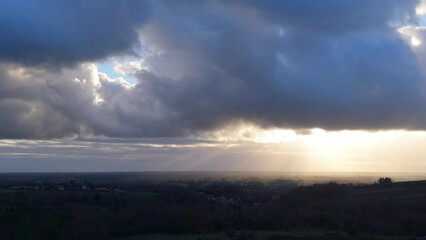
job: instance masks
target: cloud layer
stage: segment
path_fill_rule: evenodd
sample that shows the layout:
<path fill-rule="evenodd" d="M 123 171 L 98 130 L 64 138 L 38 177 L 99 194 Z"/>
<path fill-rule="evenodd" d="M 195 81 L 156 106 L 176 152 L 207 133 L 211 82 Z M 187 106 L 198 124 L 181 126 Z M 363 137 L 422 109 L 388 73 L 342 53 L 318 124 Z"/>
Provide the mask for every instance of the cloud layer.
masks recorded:
<path fill-rule="evenodd" d="M 46 0 L 37 1 L 31 0 L 23 1 L 0 1 L 0 60 L 9 61 L 32 66 L 41 65 L 48 67 L 68 66 L 82 61 L 95 60 L 114 54 L 130 53 L 134 45 L 138 43 L 136 29 L 142 25 L 148 17 L 149 11 L 149 1 L 114 0 L 105 2 L 98 0 L 91 1 L 79 0 L 70 2 L 66 1 Z"/>
<path fill-rule="evenodd" d="M 416 1 L 351 1 L 329 0 L 316 2 L 306 1 L 154 1 L 72 2 L 54 1 L 6 3 L 0 9 L 0 57 L 3 61 L 0 65 L 0 122 L 4 127 L 0 129 L 0 138 L 57 138 L 75 136 L 101 135 L 111 137 L 172 137 L 202 134 L 231 124 L 248 123 L 262 127 L 305 129 L 317 127 L 327 129 L 426 129 L 424 68 L 423 45 L 414 48 L 407 39 L 407 34 L 415 34 L 422 41 L 423 36 L 421 28 L 417 28 Z M 90 61 L 128 53 L 140 40 L 140 64 L 134 61 L 120 64 L 119 70 L 139 81 L 133 86 L 120 78 L 113 79 L 98 71 Z M 400 33 L 403 26 L 410 26 L 405 34 Z"/>

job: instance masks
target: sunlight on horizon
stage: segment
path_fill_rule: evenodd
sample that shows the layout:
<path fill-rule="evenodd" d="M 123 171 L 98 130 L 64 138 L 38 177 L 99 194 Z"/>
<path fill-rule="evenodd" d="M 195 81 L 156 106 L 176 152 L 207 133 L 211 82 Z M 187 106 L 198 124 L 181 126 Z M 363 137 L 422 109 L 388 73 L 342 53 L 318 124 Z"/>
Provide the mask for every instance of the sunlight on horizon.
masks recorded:
<path fill-rule="evenodd" d="M 4 164 L 3 171 L 9 171 L 7 166 L 16 171 L 26 171 L 28 167 L 36 171 L 98 171 L 140 171 L 148 169 L 152 171 L 256 171 L 301 172 L 426 172 L 426 151 L 423 146 L 426 141 L 426 131 L 391 130 L 387 131 L 327 131 L 319 128 L 300 131 L 285 129 L 261 129 L 252 125 L 232 127 L 233 131 L 227 131 L 221 130 L 207 137 L 198 138 L 194 137 L 180 140 L 148 138 L 125 141 L 121 140 L 116 141 L 99 138 L 83 138 L 63 140 L 0 140 L 0 146 L 3 150 L 0 156 Z M 19 168 L 15 167 L 18 160 L 21 164 Z M 47 160 L 50 164 L 46 165 Z"/>
<path fill-rule="evenodd" d="M 426 172 L 426 165 L 422 162 L 426 157 L 426 151 L 422 149 L 426 138 L 426 131 L 392 130 L 373 131 L 361 130 L 351 130 L 329 131 L 317 128 L 303 130 L 281 129 L 263 129 L 253 125 L 241 124 L 239 126 L 233 125 L 222 129 L 210 134 L 207 138 L 215 141 L 229 143 L 238 143 L 245 147 L 243 157 L 251 159 L 258 165 L 257 169 L 272 171 L 285 171 L 289 170 L 323 172 L 333 171 L 342 172 L 362 171 L 371 172 Z"/>

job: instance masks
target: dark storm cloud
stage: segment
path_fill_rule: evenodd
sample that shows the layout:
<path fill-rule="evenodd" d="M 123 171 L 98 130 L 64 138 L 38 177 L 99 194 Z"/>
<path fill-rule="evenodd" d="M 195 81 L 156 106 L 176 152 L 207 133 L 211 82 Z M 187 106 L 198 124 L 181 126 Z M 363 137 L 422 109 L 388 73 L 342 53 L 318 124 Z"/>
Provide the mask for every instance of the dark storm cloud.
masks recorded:
<path fill-rule="evenodd" d="M 32 40 L 20 37 L 18 28 L 13 36 L 16 50 L 0 52 L 0 57 L 13 63 L 4 63 L 0 69 L 0 107 L 6 114 L 0 118 L 8 128 L 0 133 L 3 138 L 46 138 L 93 134 L 114 137 L 144 137 L 185 136 L 217 129 L 236 122 L 252 123 L 264 127 L 344 129 L 426 129 L 426 113 L 422 106 L 425 101 L 423 63 L 397 30 L 401 26 L 417 22 L 414 11 L 417 1 L 338 1 L 155 1 L 151 7 L 148 20 L 145 9 L 129 3 L 124 19 L 93 19 L 82 16 L 77 25 L 67 29 L 60 29 L 57 33 L 74 36 L 62 51 L 57 51 L 56 41 L 45 45 L 37 43 L 40 29 L 32 29 L 37 33 Z M 142 39 L 144 70 L 136 71 L 137 84 L 133 88 L 121 81 L 96 72 L 90 65 L 77 63 L 127 50 L 134 41 L 137 25 Z M 38 64 L 56 65 L 76 62 L 74 68 L 58 71 L 40 68 Z M 121 9 L 112 5 L 126 2 L 119 1 L 96 7 L 96 2 L 89 7 L 108 13 L 107 9 Z M 77 6 L 58 15 L 58 22 L 65 25 Z M 33 15 L 35 21 L 46 21 L 52 18 Z M 0 41 L 11 41 L 12 37 L 0 37 Z M 9 16 L 1 11 L 1 19 Z M 116 43 L 124 48 L 110 47 Z M 93 38 L 96 45 L 87 44 Z M 18 20 L 27 19 L 13 15 Z M 52 1 L 52 7 L 60 6 Z M 94 54 L 102 49 L 102 54 Z M 87 36 L 83 34 L 94 30 Z"/>
<path fill-rule="evenodd" d="M 324 0 L 320 1 L 300 0 L 289 0 L 285 1 L 275 0 L 265 1 L 250 0 L 246 1 L 240 1 L 240 4 L 245 4 L 255 9 L 254 11 L 263 18 L 273 22 L 282 23 L 289 28 L 295 28 L 319 32 L 332 33 L 343 33 L 373 29 L 382 29 L 391 28 L 390 23 L 407 22 L 416 22 L 414 15 L 415 6 L 418 4 L 419 0 L 398 1 L 400 0 L 378 0 L 374 1 L 368 0 Z"/>
<path fill-rule="evenodd" d="M 136 116 L 132 110 L 130 114 L 118 113 L 123 119 L 143 119 L 142 122 L 124 120 L 149 135 L 183 135 L 192 131 L 213 129 L 234 121 L 253 122 L 264 127 L 272 127 L 346 129 L 424 128 L 424 112 L 421 107 L 424 100 L 424 77 L 417 58 L 397 31 L 395 26 L 413 21 L 413 9 L 417 2 L 383 1 L 327 1 L 310 5 L 303 1 L 266 1 L 250 4 L 243 2 L 201 4 L 191 8 L 175 4 L 163 6 L 160 16 L 143 33 L 144 42 L 162 50 L 163 54 L 146 58 L 151 70 L 139 73 L 140 83 L 135 90 L 138 94 L 155 100 L 164 116 L 158 119 Z M 173 22 L 166 18 L 173 15 Z"/>
<path fill-rule="evenodd" d="M 149 11 L 148 1 L 140 1 L 120 0 L 104 1 L 98 0 L 90 1 L 80 0 L 74 1 L 40 0 L 24 0 L 22 1 L 0 1 L 0 60 L 11 61 L 28 65 L 43 65 L 48 67 L 74 64 L 81 61 L 96 60 L 114 54 L 130 51 L 133 45 L 137 44 L 138 40 L 136 30 L 147 18 Z"/>

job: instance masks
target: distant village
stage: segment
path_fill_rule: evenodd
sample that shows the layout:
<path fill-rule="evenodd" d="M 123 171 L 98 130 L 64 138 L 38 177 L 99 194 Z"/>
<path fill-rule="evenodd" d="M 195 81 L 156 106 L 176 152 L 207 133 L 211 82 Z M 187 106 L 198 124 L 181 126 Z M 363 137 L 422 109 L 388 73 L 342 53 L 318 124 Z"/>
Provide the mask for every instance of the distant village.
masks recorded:
<path fill-rule="evenodd" d="M 102 184 L 98 183 L 94 184 L 86 179 L 82 182 L 77 182 L 72 180 L 67 183 L 59 182 L 61 183 L 49 182 L 44 182 L 38 181 L 25 183 L 13 184 L 8 184 L 0 185 L 0 189 L 16 190 L 20 190 L 49 191 L 79 191 L 94 192 L 92 191 L 101 192 L 124 192 L 126 191 L 122 188 L 115 186 L 106 184 Z"/>

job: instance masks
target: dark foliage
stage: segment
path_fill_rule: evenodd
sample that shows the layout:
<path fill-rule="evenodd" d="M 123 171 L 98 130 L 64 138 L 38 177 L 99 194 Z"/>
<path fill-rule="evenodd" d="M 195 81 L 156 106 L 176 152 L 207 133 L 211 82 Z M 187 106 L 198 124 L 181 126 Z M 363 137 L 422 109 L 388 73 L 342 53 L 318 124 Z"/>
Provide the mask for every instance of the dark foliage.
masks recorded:
<path fill-rule="evenodd" d="M 118 181 L 111 183 L 93 183 L 88 180 L 73 180 L 68 182 L 40 181 L 30 181 L 19 185 L 3 184 L 0 193 L 0 232 L 3 239 L 110 239 L 123 236 L 147 233 L 200 233 L 223 232 L 234 239 L 254 239 L 251 235 L 243 230 L 276 230 L 281 231 L 310 229 L 339 231 L 355 238 L 361 234 L 408 236 L 419 236 L 426 235 L 426 182 L 395 183 L 389 178 L 380 178 L 376 184 L 366 185 L 339 184 L 335 182 L 305 186 L 297 186 L 296 182 L 284 181 L 224 180 L 192 180 L 166 181 L 148 180 L 133 182 Z M 274 235 L 269 239 L 285 239 L 279 235 Z"/>

